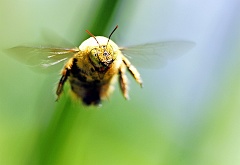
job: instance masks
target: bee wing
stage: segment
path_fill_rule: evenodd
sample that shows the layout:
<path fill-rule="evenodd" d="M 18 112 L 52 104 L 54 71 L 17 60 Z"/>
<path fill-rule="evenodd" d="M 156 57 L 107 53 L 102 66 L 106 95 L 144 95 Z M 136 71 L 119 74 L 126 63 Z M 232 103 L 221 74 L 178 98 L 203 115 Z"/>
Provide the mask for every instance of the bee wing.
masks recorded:
<path fill-rule="evenodd" d="M 46 47 L 33 47 L 21 46 L 17 46 L 6 50 L 7 53 L 14 58 L 30 67 L 34 70 L 42 72 L 48 72 L 59 70 L 61 65 L 57 65 L 59 64 L 73 56 L 74 53 L 79 52 L 79 48 L 66 48 Z"/>
<path fill-rule="evenodd" d="M 137 66 L 150 68 L 154 67 L 158 67 L 161 66 L 166 63 L 166 62 L 169 58 L 176 57 L 180 56 L 188 52 L 195 44 L 194 42 L 186 41 L 168 41 L 164 42 L 159 42 L 146 44 L 134 46 L 132 46 L 125 48 L 120 48 L 120 49 L 125 56 L 129 58 L 129 59 L 133 64 Z"/>

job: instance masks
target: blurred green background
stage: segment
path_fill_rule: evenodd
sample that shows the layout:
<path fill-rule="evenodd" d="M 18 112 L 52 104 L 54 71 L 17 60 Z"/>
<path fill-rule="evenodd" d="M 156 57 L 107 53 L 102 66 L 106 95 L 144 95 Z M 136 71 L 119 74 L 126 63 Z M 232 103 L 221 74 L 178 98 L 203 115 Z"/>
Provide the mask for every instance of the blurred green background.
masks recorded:
<path fill-rule="evenodd" d="M 181 0 L 115 1 L 107 0 L 71 0 L 67 1 L 59 0 L 43 1 L 29 0 L 18 0 L 12 1 L 0 0 L 0 59 L 0 165 L 41 165 L 45 164 L 62 165 L 68 164 L 75 165 L 161 165 L 236 165 L 240 164 L 240 41 L 240 1 L 234 0 L 203 0 L 199 1 Z M 165 66 L 158 69 L 146 69 L 138 67 L 144 81 L 144 88 L 140 89 L 129 75 L 131 82 L 130 101 L 125 101 L 120 92 L 117 83 L 115 92 L 109 101 L 104 101 L 102 108 L 88 107 L 72 102 L 66 92 L 59 102 L 54 102 L 54 87 L 59 78 L 59 74 L 41 74 L 33 72 L 26 66 L 11 58 L 1 50 L 18 45 L 44 42 L 41 36 L 42 29 L 50 29 L 77 46 L 85 39 L 89 37 L 85 31 L 87 29 L 96 35 L 108 36 L 111 31 L 118 23 L 119 28 L 114 34 L 112 38 L 118 45 L 124 46 L 170 40 L 188 40 L 193 41 L 197 44 L 190 52 L 179 58 L 171 60 Z M 54 44 L 59 42 L 50 37 L 48 41 Z"/>

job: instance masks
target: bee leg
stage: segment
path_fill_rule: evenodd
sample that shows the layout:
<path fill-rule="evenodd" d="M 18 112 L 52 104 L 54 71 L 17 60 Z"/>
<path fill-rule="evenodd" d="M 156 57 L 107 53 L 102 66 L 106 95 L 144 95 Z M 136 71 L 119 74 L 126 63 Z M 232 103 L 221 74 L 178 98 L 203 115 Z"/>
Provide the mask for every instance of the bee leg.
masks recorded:
<path fill-rule="evenodd" d="M 143 83 L 139 72 L 137 70 L 130 62 L 127 58 L 123 56 L 122 61 L 123 59 L 123 62 L 126 66 L 128 69 L 128 70 L 132 75 L 137 82 L 139 84 L 140 84 L 141 87 L 143 87 Z"/>
<path fill-rule="evenodd" d="M 63 68 L 62 75 L 62 76 L 58 84 L 56 92 L 57 97 L 56 101 L 58 101 L 58 99 L 59 99 L 61 94 L 63 90 L 64 83 L 65 83 L 70 73 L 70 69 L 66 68 L 64 70 Z"/>
<path fill-rule="evenodd" d="M 128 100 L 129 99 L 128 90 L 128 81 L 127 77 L 125 73 L 125 67 L 123 64 L 119 69 L 119 81 L 121 90 L 123 94 L 124 98 Z"/>

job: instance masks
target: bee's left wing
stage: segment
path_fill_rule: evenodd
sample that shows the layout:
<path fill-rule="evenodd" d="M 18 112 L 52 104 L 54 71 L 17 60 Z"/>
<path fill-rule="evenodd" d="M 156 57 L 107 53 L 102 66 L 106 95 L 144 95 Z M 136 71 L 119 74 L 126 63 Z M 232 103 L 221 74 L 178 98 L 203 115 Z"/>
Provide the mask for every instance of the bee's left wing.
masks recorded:
<path fill-rule="evenodd" d="M 195 43 L 190 41 L 167 41 L 165 42 L 159 42 L 146 44 L 140 45 L 132 46 L 125 48 L 119 48 L 122 52 L 134 65 L 142 67 L 153 68 L 161 66 L 170 58 L 180 56 L 188 52 L 191 48 L 195 46 Z"/>
<path fill-rule="evenodd" d="M 12 48 L 6 50 L 6 51 L 9 55 L 10 56 L 27 65 L 31 68 L 36 71 L 45 72 L 49 72 L 59 70 L 61 65 L 59 67 L 58 63 L 59 64 L 73 56 L 76 52 L 80 52 L 78 48 L 65 48 L 51 47 L 47 47 L 41 46 L 43 47 L 33 47 L 21 46 L 17 46 Z"/>

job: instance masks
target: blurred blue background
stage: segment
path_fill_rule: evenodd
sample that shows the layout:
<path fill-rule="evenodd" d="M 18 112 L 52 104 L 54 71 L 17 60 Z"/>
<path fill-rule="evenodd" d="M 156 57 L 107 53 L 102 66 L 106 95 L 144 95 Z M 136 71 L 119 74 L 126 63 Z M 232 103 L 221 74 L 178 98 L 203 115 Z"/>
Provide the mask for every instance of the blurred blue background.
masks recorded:
<path fill-rule="evenodd" d="M 53 1 L 19 0 L 12 1 L 0 0 L 0 7 L 0 53 L 1 57 L 0 64 L 0 164 L 6 165 L 35 164 L 75 164 L 124 165 L 129 164 L 156 165 L 160 164 L 173 165 L 188 164 L 203 165 L 238 165 L 240 161 L 240 64 L 240 1 L 234 0 L 206 0 L 196 1 L 185 0 L 111 1 L 103 0 L 99 1 L 87 0 Z M 66 91 L 60 102 L 54 102 L 54 87 L 59 78 L 58 72 L 54 74 L 41 74 L 33 72 L 28 67 L 9 57 L 3 50 L 17 45 L 40 44 L 45 41 L 41 35 L 44 29 L 50 29 L 77 46 L 89 36 L 85 33 L 86 28 L 96 35 L 108 36 L 111 31 L 118 23 L 119 28 L 111 38 L 118 44 L 124 46 L 171 40 L 189 40 L 195 42 L 196 46 L 186 54 L 175 59 L 169 60 L 165 66 L 154 69 L 149 69 L 138 67 L 144 82 L 144 89 L 139 88 L 129 74 L 130 84 L 130 101 L 125 101 L 120 92 L 117 83 L 115 92 L 109 101 L 104 101 L 102 108 L 88 107 L 72 102 Z M 49 37 L 48 42 L 54 44 L 59 44 L 54 38 Z"/>

